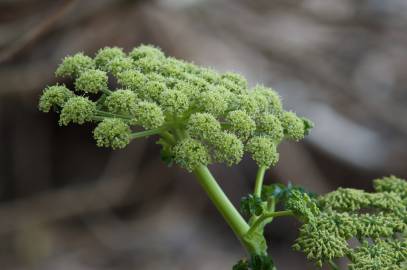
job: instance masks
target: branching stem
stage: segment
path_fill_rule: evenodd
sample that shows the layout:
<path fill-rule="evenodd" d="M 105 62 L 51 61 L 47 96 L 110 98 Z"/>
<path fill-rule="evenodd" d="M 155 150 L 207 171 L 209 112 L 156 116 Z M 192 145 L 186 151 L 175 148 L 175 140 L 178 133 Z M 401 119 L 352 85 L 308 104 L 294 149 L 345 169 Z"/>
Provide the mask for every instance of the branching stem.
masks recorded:
<path fill-rule="evenodd" d="M 265 220 L 266 221 L 268 219 L 277 217 L 286 216 L 292 216 L 295 214 L 290 210 L 286 210 L 284 211 L 280 211 L 269 213 L 262 214 L 253 224 L 247 233 L 248 234 L 250 234 L 257 230 L 259 226 L 261 226 Z"/>

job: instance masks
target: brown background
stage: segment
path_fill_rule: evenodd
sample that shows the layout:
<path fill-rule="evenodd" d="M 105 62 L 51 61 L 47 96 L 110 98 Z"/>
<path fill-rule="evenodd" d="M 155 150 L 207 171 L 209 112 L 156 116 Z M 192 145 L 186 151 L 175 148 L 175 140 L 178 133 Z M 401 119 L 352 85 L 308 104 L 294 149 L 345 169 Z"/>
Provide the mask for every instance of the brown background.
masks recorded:
<path fill-rule="evenodd" d="M 294 182 L 316 192 L 325 192 L 339 186 L 369 188 L 371 179 L 392 173 L 402 177 L 407 177 L 407 106 L 407 2 L 400 0 L 387 1 L 317 0 L 245 1 L 241 0 L 93 1 L 67 1 L 0 0 L 0 269 L 88 270 L 101 269 L 228 269 L 244 254 L 238 243 L 192 177 L 178 168 L 167 168 L 160 160 L 154 138 L 134 142 L 124 150 L 115 152 L 95 147 L 89 126 L 58 127 L 56 115 L 38 113 L 37 108 L 38 97 L 46 85 L 55 83 L 53 73 L 63 56 L 80 51 L 93 55 L 100 47 L 116 45 L 128 50 L 142 43 L 151 43 L 159 46 L 168 54 L 223 71 L 230 70 L 244 74 L 252 85 L 259 82 L 272 86 L 282 95 L 286 107 L 314 120 L 316 126 L 311 135 L 302 143 L 285 143 L 280 147 L 281 161 L 267 176 L 266 182 Z M 311 269 L 301 254 L 291 251 L 290 246 L 296 235 L 297 222 L 287 218 L 275 222 L 268 230 L 273 255 L 279 269 Z M 251 160 L 245 159 L 238 167 L 213 166 L 213 171 L 236 205 L 241 196 L 250 192 L 256 168 Z"/>

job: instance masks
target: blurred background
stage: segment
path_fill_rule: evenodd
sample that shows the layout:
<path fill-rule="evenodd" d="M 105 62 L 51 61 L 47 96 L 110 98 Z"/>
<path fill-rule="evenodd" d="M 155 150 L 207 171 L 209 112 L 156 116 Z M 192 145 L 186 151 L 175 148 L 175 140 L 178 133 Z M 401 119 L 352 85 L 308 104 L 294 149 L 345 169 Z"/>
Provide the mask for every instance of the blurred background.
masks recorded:
<path fill-rule="evenodd" d="M 339 186 L 370 189 L 371 179 L 390 174 L 407 177 L 407 21 L 407 0 L 274 0 L 221 0 L 174 0 L 140 1 L 98 0 L 94 1 L 64 0 L 0 0 L 0 269 L 10 270 L 25 269 L 57 270 L 192 269 L 198 270 L 229 269 L 244 253 L 239 244 L 191 175 L 175 167 L 167 168 L 160 160 L 154 138 L 134 142 L 124 150 L 114 151 L 95 147 L 89 126 L 58 127 L 56 114 L 42 114 L 36 109 L 39 96 L 45 86 L 56 82 L 53 74 L 62 57 L 80 51 L 93 55 L 102 46 L 121 46 L 127 51 L 143 43 L 155 44 L 163 49 L 166 54 L 224 71 L 234 71 L 245 75 L 252 86 L 258 81 L 280 92 L 286 107 L 314 120 L 316 127 L 303 143 L 284 143 L 280 148 L 280 161 L 277 167 L 267 174 L 266 183 L 289 181 L 321 194 Z M 290 250 L 299 224 L 288 218 L 281 218 L 266 230 L 276 264 L 281 269 L 313 269 L 301 254 Z M 237 206 L 240 197 L 251 191 L 256 170 L 253 160 L 245 159 L 240 165 L 231 168 L 212 166 L 215 176 Z"/>

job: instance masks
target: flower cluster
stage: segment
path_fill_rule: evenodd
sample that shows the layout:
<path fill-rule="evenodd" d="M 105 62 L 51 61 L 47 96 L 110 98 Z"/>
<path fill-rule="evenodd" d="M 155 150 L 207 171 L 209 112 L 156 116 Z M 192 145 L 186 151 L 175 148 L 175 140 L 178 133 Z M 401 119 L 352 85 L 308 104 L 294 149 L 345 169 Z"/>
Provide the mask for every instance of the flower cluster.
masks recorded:
<path fill-rule="evenodd" d="M 407 203 L 406 199 L 407 181 L 392 176 L 374 180 L 375 193 L 369 193 L 361 190 L 341 188 L 316 199 L 321 211 L 320 215 L 315 215 L 302 225 L 299 236 L 294 245 L 294 249 L 303 251 L 309 260 L 314 260 L 319 267 L 325 262 L 332 262 L 334 259 L 347 256 L 350 260 L 349 269 L 355 270 L 386 269 L 403 269 L 407 263 Z M 361 245 L 353 249 L 346 242 L 353 238 L 359 239 Z"/>
<path fill-rule="evenodd" d="M 296 141 L 303 139 L 313 125 L 310 120 L 297 116 L 294 112 L 284 111 L 279 95 L 272 89 L 259 85 L 249 89 L 246 80 L 239 74 L 228 72 L 221 74 L 209 68 L 199 67 L 190 63 L 170 57 L 166 57 L 161 50 L 152 46 L 142 45 L 127 53 L 116 47 L 100 49 L 93 58 L 80 53 L 65 57 L 56 71 L 57 77 L 68 77 L 74 80 L 75 89 L 70 90 L 64 85 L 47 86 L 40 99 L 39 107 L 41 111 L 48 112 L 52 109 L 60 113 L 60 126 L 72 123 L 82 124 L 89 121 L 98 123 L 93 133 L 98 146 L 116 149 L 125 147 L 132 139 L 141 137 L 137 131 L 140 127 L 144 129 L 143 134 L 161 136 L 159 141 L 168 150 L 167 157 L 191 172 L 198 166 L 218 162 L 230 165 L 239 163 L 245 153 L 249 153 L 259 166 L 267 168 L 277 163 L 279 156 L 277 150 L 279 143 L 285 138 Z M 109 88 L 109 82 L 118 85 L 117 89 Z"/>

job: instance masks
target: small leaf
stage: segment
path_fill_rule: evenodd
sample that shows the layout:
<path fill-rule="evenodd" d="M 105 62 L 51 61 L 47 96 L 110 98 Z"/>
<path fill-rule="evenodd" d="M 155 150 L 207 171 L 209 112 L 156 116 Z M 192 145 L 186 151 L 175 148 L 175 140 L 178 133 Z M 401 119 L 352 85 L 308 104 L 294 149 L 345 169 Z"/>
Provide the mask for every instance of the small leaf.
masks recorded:
<path fill-rule="evenodd" d="M 264 255 L 252 255 L 249 264 L 250 269 L 255 270 L 272 270 L 274 269 L 274 265 L 273 261 L 270 256 Z"/>
<path fill-rule="evenodd" d="M 249 268 L 247 260 L 243 259 L 244 260 L 239 260 L 238 263 L 233 266 L 232 270 L 249 270 Z"/>
<path fill-rule="evenodd" d="M 160 156 L 162 161 L 169 167 L 171 167 L 172 166 L 174 161 L 174 157 L 171 151 L 171 147 L 163 140 L 161 139 L 157 141 L 156 144 L 159 144 L 163 146 L 160 152 Z"/>
<path fill-rule="evenodd" d="M 255 215 L 258 216 L 262 214 L 263 212 L 262 201 L 260 198 L 260 197 L 250 194 L 246 197 L 243 197 L 241 200 L 240 207 L 241 205 L 241 211 L 244 215 L 251 216 Z"/>

